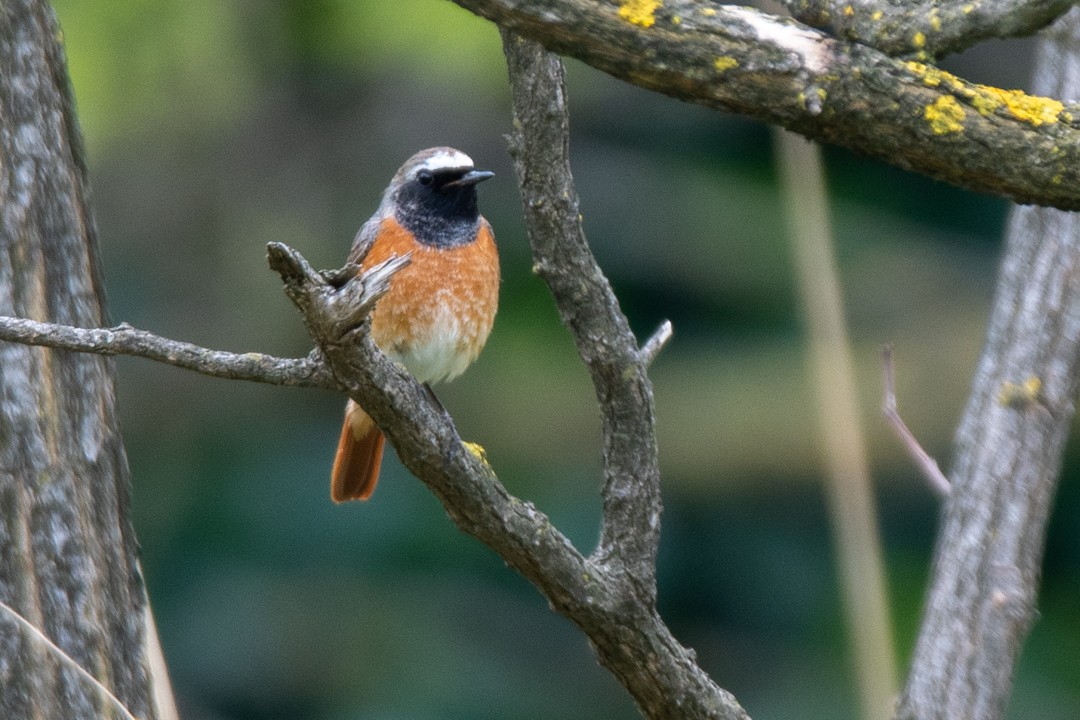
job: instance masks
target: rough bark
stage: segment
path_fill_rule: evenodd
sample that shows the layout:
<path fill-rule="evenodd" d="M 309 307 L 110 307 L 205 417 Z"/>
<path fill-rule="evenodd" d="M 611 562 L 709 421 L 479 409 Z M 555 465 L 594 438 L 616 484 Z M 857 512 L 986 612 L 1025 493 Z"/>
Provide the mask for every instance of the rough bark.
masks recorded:
<path fill-rule="evenodd" d="M 579 203 L 569 164 L 569 127 L 562 62 L 537 44 L 503 31 L 504 50 L 509 64 L 515 131 L 510 140 L 536 273 L 544 280 L 553 295 L 563 323 L 571 330 L 580 356 L 591 375 L 603 421 L 604 499 L 606 504 L 600 546 L 600 560 L 617 552 L 640 589 L 655 594 L 655 569 L 660 523 L 661 502 L 652 390 L 638 346 L 609 283 L 590 252 L 582 227 Z"/>
<path fill-rule="evenodd" d="M 1034 617 L 1047 523 L 1059 475 L 1064 445 L 1075 409 L 1080 358 L 1080 216 L 1047 208 L 1015 207 L 1009 221 L 1006 246 L 985 345 L 958 435 L 952 485 L 937 546 L 926 609 L 897 717 L 907 720 L 970 718 L 993 720 L 1004 717 L 1015 665 Z M 1035 88 L 1040 92 L 1075 95 L 1080 88 L 1080 16 L 1075 11 L 1039 47 Z"/>
<path fill-rule="evenodd" d="M 866 45 L 839 40 L 802 24 L 749 8 L 681 0 L 627 0 L 621 3 L 601 0 L 454 0 L 457 4 L 506 28 L 636 85 L 683 100 L 776 124 L 815 140 L 840 145 L 965 188 L 1002 195 L 1018 201 L 1069 209 L 1080 209 L 1080 105 L 975 84 L 919 62 L 896 59 Z"/>
<path fill-rule="evenodd" d="M 907 55 L 923 59 L 939 58 L 947 54 L 963 50 L 989 38 L 1004 38 L 1030 35 L 1048 25 L 1074 5 L 1076 0 L 1028 0 L 1024 2 L 1009 0 L 929 0 L 905 0 L 898 2 L 854 2 L 850 0 L 784 0 L 784 4 L 795 18 L 811 26 L 829 30 L 837 37 L 871 46 L 893 56 Z"/>
<path fill-rule="evenodd" d="M 571 330 L 580 356 L 591 375 L 603 421 L 603 522 L 600 543 L 589 561 L 604 568 L 622 599 L 622 619 L 613 629 L 589 634 L 601 662 L 623 682 L 647 718 L 744 717 L 741 707 L 697 666 L 692 653 L 676 642 L 655 611 L 655 568 L 660 526 L 661 500 L 652 390 L 646 371 L 647 361 L 637 344 L 610 286 L 593 257 L 585 239 L 569 159 L 569 122 L 562 61 L 538 44 L 504 30 L 503 41 L 510 75 L 515 129 L 511 145 L 536 272 L 547 283 L 565 325 Z"/>
<path fill-rule="evenodd" d="M 136 544 L 128 514 L 128 469 L 117 425 L 111 361 L 105 358 L 4 343 L 0 345 L 0 598 L 20 613 L 100 681 L 141 718 L 154 718 L 144 636 L 145 590 L 137 567 Z M 55 17 L 43 0 L 15 0 L 0 5 L 0 264 L 0 313 L 81 326 L 100 326 L 104 318 L 101 283 L 83 153 Z M 119 711 L 98 691 L 70 671 L 8 616 L 0 613 L 0 718 L 120 718 Z"/>

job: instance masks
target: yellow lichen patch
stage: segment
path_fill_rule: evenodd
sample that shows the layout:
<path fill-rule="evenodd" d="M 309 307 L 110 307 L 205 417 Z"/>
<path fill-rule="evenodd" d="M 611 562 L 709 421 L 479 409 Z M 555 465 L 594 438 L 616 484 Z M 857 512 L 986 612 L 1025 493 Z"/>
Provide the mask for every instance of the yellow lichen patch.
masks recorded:
<path fill-rule="evenodd" d="M 849 4 L 843 8 L 843 15 L 847 17 L 854 16 L 855 12 L 853 7 Z"/>
<path fill-rule="evenodd" d="M 931 130 L 938 135 L 943 135 L 962 132 L 963 128 L 962 122 L 966 114 L 957 100 L 949 94 L 941 97 L 934 103 L 925 107 L 924 116 L 930 125 Z"/>
<path fill-rule="evenodd" d="M 1021 409 L 1031 406 L 1040 400 L 1042 384 L 1040 377 L 1032 375 L 1019 384 L 1004 380 L 999 390 L 998 399 L 999 404 L 1006 407 Z"/>
<path fill-rule="evenodd" d="M 940 31 L 941 27 L 941 20 L 938 14 L 936 9 L 930 11 L 929 18 L 929 24 L 931 29 L 935 31 Z"/>
<path fill-rule="evenodd" d="M 633 24 L 646 28 L 652 27 L 655 22 L 655 12 L 663 3 L 659 0 L 624 0 L 621 5 L 618 13 L 619 17 Z"/>
<path fill-rule="evenodd" d="M 943 86 L 955 92 L 968 94 L 972 92 L 966 83 L 958 77 L 948 72 L 934 66 L 915 61 L 904 62 L 907 68 L 921 79 L 924 85 L 931 87 Z"/>
<path fill-rule="evenodd" d="M 678 25 L 681 24 L 682 20 L 681 16 L 676 15 L 674 16 L 673 16 L 671 21 L 674 25 Z"/>
<path fill-rule="evenodd" d="M 1060 101 L 1050 98 L 1032 96 L 1017 90 L 1005 90 L 990 86 L 970 84 L 952 74 L 933 66 L 914 61 L 906 61 L 905 66 L 928 87 L 942 87 L 970 103 L 973 108 L 984 117 L 1004 109 L 1015 119 L 1037 126 L 1063 121 L 1070 122 L 1070 116 Z"/>
<path fill-rule="evenodd" d="M 714 67 L 718 72 L 723 73 L 734 68 L 738 67 L 739 63 L 738 60 L 730 56 L 718 56 L 713 63 Z"/>
<path fill-rule="evenodd" d="M 912 43 L 915 48 L 922 48 L 925 46 L 926 40 L 925 34 L 920 31 L 916 31 L 912 37 Z"/>
<path fill-rule="evenodd" d="M 716 10 L 713 8 L 702 8 L 700 11 L 702 15 L 708 17 L 712 17 L 716 15 Z"/>
<path fill-rule="evenodd" d="M 971 105 L 982 115 L 987 117 L 1003 106 L 1003 101 L 993 94 L 976 92 L 971 99 Z"/>
<path fill-rule="evenodd" d="M 975 4 L 971 3 L 962 6 L 962 12 L 965 14 L 969 14 L 975 10 Z"/>
<path fill-rule="evenodd" d="M 883 16 L 883 11 L 879 10 L 875 10 L 871 15 L 871 19 L 876 22 L 881 20 Z"/>
<path fill-rule="evenodd" d="M 994 108 L 1003 107 L 1016 119 L 1036 126 L 1057 123 L 1064 110 L 1064 105 L 1060 101 L 1050 98 L 1032 96 L 1018 90 L 1004 90 L 989 86 L 975 85 L 976 97 L 982 97 L 987 105 L 996 103 Z"/>
<path fill-rule="evenodd" d="M 465 449 L 482 463 L 485 465 L 489 465 L 486 455 L 485 449 L 479 444 L 471 442 L 463 441 L 462 444 Z"/>
<path fill-rule="evenodd" d="M 943 71 L 928 65 L 914 61 L 907 61 L 905 64 L 913 73 L 920 77 L 925 85 L 929 87 L 936 87 L 941 84 Z"/>

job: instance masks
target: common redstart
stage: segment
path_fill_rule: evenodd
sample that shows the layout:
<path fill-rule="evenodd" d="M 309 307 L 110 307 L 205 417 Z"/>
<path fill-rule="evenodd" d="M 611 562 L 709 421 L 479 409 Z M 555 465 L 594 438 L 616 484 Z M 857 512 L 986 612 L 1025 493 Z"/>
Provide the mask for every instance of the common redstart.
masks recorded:
<path fill-rule="evenodd" d="M 412 252 L 411 262 L 391 278 L 388 292 L 378 301 L 371 315 L 371 337 L 381 351 L 404 366 L 419 382 L 430 383 L 449 380 L 459 375 L 476 359 L 490 334 L 497 308 L 499 281 L 499 262 L 491 226 L 478 210 L 476 184 L 494 176 L 492 172 L 475 170 L 473 161 L 465 154 L 449 147 L 435 147 L 415 153 L 395 174 L 375 214 L 360 228 L 348 259 L 366 269 L 390 258 Z M 368 499 L 377 483 L 385 441 L 383 433 L 363 409 L 350 399 L 346 405 L 345 419 L 332 470 L 331 498 L 336 502 Z"/>

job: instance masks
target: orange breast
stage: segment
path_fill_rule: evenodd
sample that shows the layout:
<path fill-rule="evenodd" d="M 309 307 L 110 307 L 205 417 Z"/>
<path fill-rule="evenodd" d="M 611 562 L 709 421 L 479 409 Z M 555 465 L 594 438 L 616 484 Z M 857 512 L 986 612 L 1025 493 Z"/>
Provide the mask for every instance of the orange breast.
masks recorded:
<path fill-rule="evenodd" d="M 434 382 L 451 379 L 461 373 L 479 354 L 492 328 L 498 300 L 499 269 L 497 252 L 489 225 L 482 219 L 476 242 L 448 248 L 436 248 L 419 243 L 391 217 L 382 222 L 377 239 L 362 265 L 364 269 L 396 255 L 412 252 L 411 263 L 391 278 L 389 291 L 378 303 L 372 315 L 372 337 L 383 351 L 402 364 L 421 382 Z"/>

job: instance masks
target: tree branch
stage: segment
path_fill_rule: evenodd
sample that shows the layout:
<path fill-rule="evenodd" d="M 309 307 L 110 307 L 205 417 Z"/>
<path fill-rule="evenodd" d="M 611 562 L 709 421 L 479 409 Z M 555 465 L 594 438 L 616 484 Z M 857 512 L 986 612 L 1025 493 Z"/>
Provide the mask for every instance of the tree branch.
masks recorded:
<path fill-rule="evenodd" d="M 907 0 L 903 2 L 852 2 L 848 0 L 782 0 L 790 13 L 797 19 L 811 26 L 831 30 L 837 37 L 871 46 L 891 56 L 913 56 L 925 60 L 964 50 L 985 39 L 1016 37 L 1030 35 L 1052 23 L 1075 4 L 1075 0 L 1027 0 L 1021 3 L 1010 0 L 952 0 L 928 2 Z"/>
<path fill-rule="evenodd" d="M 60 324 L 37 322 L 30 319 L 0 316 L 0 340 L 102 355 L 124 355 L 145 358 L 218 378 L 251 381 L 277 385 L 320 388 L 338 390 L 340 386 L 316 353 L 304 358 L 280 358 L 260 353 L 234 353 L 209 349 L 156 335 L 124 323 L 112 328 L 80 328 Z M 294 250 L 280 243 L 271 243 L 268 247 L 268 258 L 272 268 L 278 271 L 286 282 L 287 292 L 302 285 L 318 288 L 323 302 L 319 306 L 306 305 L 305 322 L 323 337 L 339 337 L 361 323 L 387 289 L 390 277 L 410 261 L 408 256 L 392 258 L 360 274 L 354 272 L 359 268 L 347 266 L 352 278 L 339 289 L 333 288 L 323 274 L 318 273 Z M 321 315 L 314 312 L 315 307 L 325 309 Z M 338 323 L 339 327 L 331 328 L 331 321 Z"/>
<path fill-rule="evenodd" d="M 616 605 L 605 609 L 604 623 L 596 625 L 591 607 L 567 614 L 589 637 L 601 663 L 610 669 L 630 692 L 644 715 L 650 718 L 744 718 L 746 714 L 731 695 L 717 686 L 696 664 L 692 652 L 678 644 L 655 611 L 655 565 L 661 507 L 651 384 L 646 373 L 647 360 L 662 344 L 666 329 L 663 325 L 656 339 L 640 351 L 608 282 L 592 256 L 583 234 L 577 196 L 570 170 L 568 145 L 569 127 L 562 62 L 538 44 L 504 31 L 503 40 L 510 75 L 515 132 L 510 139 L 536 271 L 549 286 L 564 323 L 571 330 L 579 353 L 590 373 L 603 419 L 604 486 L 602 493 L 604 515 L 600 544 L 589 560 L 617 597 Z"/>
<path fill-rule="evenodd" d="M 569 163 L 569 128 L 562 62 L 535 44 L 504 32 L 504 48 L 510 72 L 515 129 L 509 145 L 520 185 L 528 235 L 533 249 L 534 268 L 549 287 L 565 325 L 570 329 L 582 360 L 590 372 L 603 420 L 604 520 L 599 551 L 602 560 L 620 563 L 632 578 L 655 599 L 655 569 L 661 510 L 652 390 L 636 341 L 611 287 L 591 254 L 582 229 L 580 210 Z"/>
<path fill-rule="evenodd" d="M 320 273 L 315 271 L 298 251 L 282 243 L 272 242 L 267 245 L 268 262 L 271 268 L 281 276 L 288 296 L 300 310 L 309 331 L 318 341 L 341 342 L 346 335 L 364 324 L 378 299 L 388 291 L 390 278 L 411 261 L 411 253 L 401 256 L 393 256 L 361 273 L 355 271 L 339 288 L 336 284 L 346 278 L 349 268 L 359 268 L 353 263 L 340 270 Z"/>
<path fill-rule="evenodd" d="M 888 716 L 898 685 L 882 549 L 866 448 L 859 416 L 853 354 L 848 332 L 820 147 L 790 134 L 775 129 L 773 138 L 780 192 L 790 243 L 801 317 L 805 327 L 808 368 L 816 403 L 824 491 L 836 554 L 838 576 L 847 624 L 847 641 L 851 649 L 861 718 L 882 720 Z"/>
<path fill-rule="evenodd" d="M 239 354 L 209 349 L 159 336 L 124 323 L 112 328 L 78 328 L 66 325 L 38 322 L 27 319 L 0 316 L 0 340 L 101 355 L 124 355 L 144 358 L 224 379 L 246 380 L 277 385 L 336 389 L 337 385 L 322 363 L 313 357 L 301 358 L 280 358 L 260 353 Z"/>
<path fill-rule="evenodd" d="M 221 378 L 341 390 L 360 402 L 392 440 L 406 466 L 440 498 L 453 521 L 463 530 L 487 544 L 542 591 L 555 609 L 577 623 L 591 640 L 602 662 L 625 682 L 650 718 L 746 718 L 745 714 L 730 695 L 716 686 L 694 662 L 692 653 L 676 642 L 655 611 L 654 566 L 659 512 L 658 477 L 652 428 L 651 392 L 643 369 L 668 335 L 663 325 L 643 352 L 638 350 L 601 272 L 593 265 L 592 283 L 605 294 L 604 319 L 585 306 L 577 308 L 574 326 L 596 330 L 609 321 L 622 332 L 619 361 L 604 360 L 608 334 L 584 341 L 603 392 L 616 399 L 605 404 L 605 441 L 608 476 L 605 486 L 605 539 L 591 558 L 584 558 L 540 511 L 507 493 L 481 455 L 463 444 L 445 410 L 432 404 L 420 384 L 376 349 L 367 334 L 366 314 L 386 288 L 386 280 L 409 259 L 396 257 L 336 289 L 294 249 L 271 242 L 267 255 L 320 348 L 305 359 L 283 359 L 257 353 L 236 354 L 208 349 L 162 337 L 128 326 L 88 329 L 0 316 L 0 340 L 80 352 L 141 357 Z M 584 245 L 552 274 L 563 283 L 570 282 L 570 270 L 589 253 Z M 645 412 L 637 420 L 612 417 L 615 407 L 621 412 Z M 640 424 L 632 439 L 613 437 Z M 648 433 L 644 453 L 632 446 Z M 536 139 L 529 134 L 522 144 L 532 152 Z"/>
<path fill-rule="evenodd" d="M 606 2 L 602 0 L 454 0 L 458 5 L 558 52 L 572 56 L 616 77 L 672 97 L 772 123 L 814 139 L 844 146 L 965 188 L 1003 195 L 1018 201 L 1072 209 L 1080 209 L 1080 106 L 974 84 L 922 63 L 895 59 L 862 44 L 840 41 L 797 22 L 748 8 L 687 0 Z"/>

